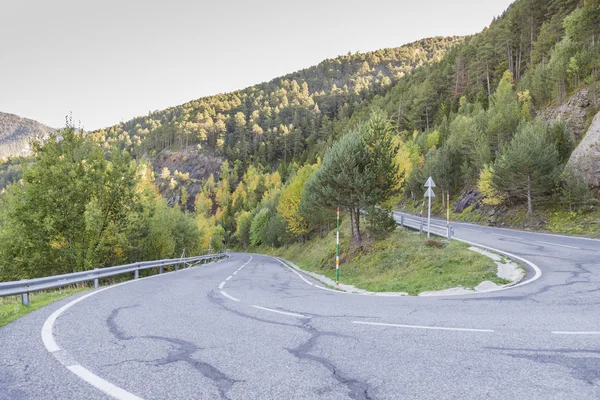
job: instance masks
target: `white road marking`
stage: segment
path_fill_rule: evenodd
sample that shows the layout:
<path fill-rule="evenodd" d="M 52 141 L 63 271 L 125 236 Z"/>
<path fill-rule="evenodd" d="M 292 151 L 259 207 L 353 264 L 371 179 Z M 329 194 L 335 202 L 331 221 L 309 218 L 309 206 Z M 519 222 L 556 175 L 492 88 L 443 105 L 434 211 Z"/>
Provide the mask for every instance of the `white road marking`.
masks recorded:
<path fill-rule="evenodd" d="M 240 300 L 226 293 L 225 291 L 221 290 L 220 289 L 220 293 L 224 296 L 234 301 L 235 301 L 239 302 Z"/>
<path fill-rule="evenodd" d="M 226 281 L 228 281 L 234 276 L 230 275 L 227 279 L 226 277 Z"/>
<path fill-rule="evenodd" d="M 274 309 L 259 306 L 255 305 L 252 305 L 253 308 L 261 309 L 262 310 L 276 313 L 301 318 L 310 318 L 310 317 L 300 314 L 289 312 L 282 311 Z"/>
<path fill-rule="evenodd" d="M 231 275 L 236 275 L 238 272 L 238 270 L 237 270 Z"/>
<path fill-rule="evenodd" d="M 275 259 L 283 265 L 288 268 L 298 276 L 306 283 L 312 286 L 320 289 L 329 291 L 334 292 L 340 294 L 354 294 L 347 292 L 339 291 L 320 286 L 313 283 L 304 278 L 300 273 L 291 267 L 289 266 L 279 259 L 275 257 L 272 257 Z"/>
<path fill-rule="evenodd" d="M 514 239 L 520 240 L 524 240 L 524 239 L 519 237 L 507 235 L 500 234 L 494 233 L 489 233 L 492 235 L 500 237 L 504 237 Z"/>
<path fill-rule="evenodd" d="M 524 285 L 532 282 L 542 277 L 542 271 L 537 265 L 530 261 L 524 258 L 515 255 L 511 253 L 496 249 L 496 248 L 486 246 L 465 240 L 454 237 L 453 239 L 470 245 L 482 248 L 496 252 L 521 261 L 529 265 L 535 272 L 534 276 L 530 279 L 519 283 L 515 285 L 509 286 L 501 290 L 509 289 Z"/>
<path fill-rule="evenodd" d="M 221 282 L 221 284 L 219 285 L 219 289 L 223 289 L 224 285 L 225 285 L 225 281 Z"/>
<path fill-rule="evenodd" d="M 553 334 L 568 335 L 600 335 L 600 331 L 579 331 L 581 332 L 573 331 L 552 331 Z"/>
<path fill-rule="evenodd" d="M 79 377 L 90 384 L 108 395 L 121 400 L 143 400 L 141 398 L 120 388 L 96 375 L 81 365 L 72 365 L 67 367 L 72 372 Z"/>
<path fill-rule="evenodd" d="M 494 332 L 494 330 L 484 329 L 461 328 L 443 327 L 430 326 L 408 325 L 398 324 L 382 323 L 359 321 L 352 321 L 352 323 L 357 324 L 370 325 L 390 327 L 395 327 L 417 329 L 442 330 L 453 331 L 481 332 Z"/>
<path fill-rule="evenodd" d="M 541 241 L 537 241 L 535 242 L 540 243 L 548 245 L 556 246 L 561 247 L 574 249 L 581 250 L 581 248 L 572 246 L 559 244 L 555 243 Z"/>
<path fill-rule="evenodd" d="M 460 227 L 461 230 L 466 230 L 470 231 L 477 232 L 481 233 L 483 231 L 479 230 L 470 228 L 462 227 Z"/>

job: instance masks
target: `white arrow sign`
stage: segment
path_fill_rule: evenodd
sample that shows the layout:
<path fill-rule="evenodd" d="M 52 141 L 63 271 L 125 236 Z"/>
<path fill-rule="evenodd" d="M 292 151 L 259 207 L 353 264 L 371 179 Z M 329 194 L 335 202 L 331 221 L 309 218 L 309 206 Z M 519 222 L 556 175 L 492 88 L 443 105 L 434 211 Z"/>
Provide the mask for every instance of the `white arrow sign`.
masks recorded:
<path fill-rule="evenodd" d="M 436 186 L 431 176 L 430 176 L 424 186 L 425 187 L 429 188 L 436 187 Z"/>
<path fill-rule="evenodd" d="M 431 197 L 429 198 L 435 197 L 435 194 L 432 188 L 430 186 L 425 193 L 424 197 Z"/>

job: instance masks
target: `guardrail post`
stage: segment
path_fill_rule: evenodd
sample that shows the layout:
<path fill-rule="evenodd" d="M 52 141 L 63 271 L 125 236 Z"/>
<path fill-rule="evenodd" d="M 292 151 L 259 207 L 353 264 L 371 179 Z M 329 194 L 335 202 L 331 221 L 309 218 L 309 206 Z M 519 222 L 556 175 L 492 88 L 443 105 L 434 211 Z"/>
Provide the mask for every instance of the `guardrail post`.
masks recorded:
<path fill-rule="evenodd" d="M 22 304 L 27 307 L 31 306 L 30 305 L 30 302 L 29 293 L 27 292 L 21 294 L 22 300 Z"/>
<path fill-rule="evenodd" d="M 159 274 L 162 274 L 163 272 L 163 267 L 164 266 L 160 265 L 158 271 Z"/>
<path fill-rule="evenodd" d="M 400 220 L 400 226 L 403 227 L 404 227 L 404 217 L 405 216 L 401 215 Z"/>
<path fill-rule="evenodd" d="M 94 280 L 94 289 L 98 289 L 99 285 L 99 280 L 100 279 L 96 278 Z M 95 271 L 99 268 L 94 268 L 94 272 Z"/>
<path fill-rule="evenodd" d="M 134 279 L 138 279 L 139 277 L 139 269 L 136 269 L 134 272 Z"/>
<path fill-rule="evenodd" d="M 423 231 L 423 222 L 421 219 L 420 224 L 419 233 L 422 233 Z"/>

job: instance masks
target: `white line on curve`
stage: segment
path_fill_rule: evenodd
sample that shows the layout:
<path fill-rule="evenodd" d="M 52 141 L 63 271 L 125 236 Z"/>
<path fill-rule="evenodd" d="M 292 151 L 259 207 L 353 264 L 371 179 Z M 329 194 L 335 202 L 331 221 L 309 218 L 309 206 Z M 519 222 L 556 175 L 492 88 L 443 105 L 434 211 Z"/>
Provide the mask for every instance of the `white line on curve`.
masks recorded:
<path fill-rule="evenodd" d="M 306 283 L 312 286 L 320 289 L 329 291 L 340 294 L 354 294 L 352 293 L 340 291 L 335 290 L 320 286 L 313 283 L 304 278 L 300 273 L 291 267 L 289 266 L 279 259 L 275 257 L 272 257 L 286 267 L 288 268 L 299 277 Z"/>
<path fill-rule="evenodd" d="M 521 261 L 529 265 L 535 272 L 534 276 L 532 278 L 514 285 L 503 288 L 502 290 L 506 290 L 527 284 L 532 282 L 538 279 L 542 276 L 542 271 L 537 265 L 530 261 L 526 259 L 505 251 L 500 250 L 492 247 L 486 246 L 465 240 L 454 237 L 453 239 L 470 245 L 482 248 L 496 252 Z"/>
<path fill-rule="evenodd" d="M 239 302 L 240 300 L 226 293 L 225 291 L 221 290 L 220 289 L 220 293 L 224 296 L 234 301 L 235 301 Z"/>
<path fill-rule="evenodd" d="M 580 332 L 574 331 L 552 331 L 552 334 L 567 335 L 600 335 L 600 331 L 578 331 Z"/>
<path fill-rule="evenodd" d="M 574 249 L 581 250 L 581 248 L 573 246 L 565 245 L 554 243 L 542 241 L 537 241 L 535 242 L 540 243 L 548 245 L 556 246 L 561 247 Z"/>
<path fill-rule="evenodd" d="M 62 313 L 74 305 L 85 299 L 109 289 L 132 283 L 164 276 L 166 274 L 159 274 L 151 276 L 128 281 L 95 290 L 76 299 L 62 306 L 49 316 L 44 323 L 41 332 L 42 341 L 47 350 L 54 355 L 57 360 L 77 376 L 108 395 L 119 400 L 141 400 L 141 398 L 116 386 L 94 374 L 79 364 L 66 365 L 62 358 L 57 356 L 57 352 L 61 350 L 54 338 L 53 333 L 53 327 L 55 322 Z M 179 272 L 190 270 L 192 269 L 183 269 Z"/>
<path fill-rule="evenodd" d="M 219 289 L 223 289 L 224 285 L 225 285 L 225 281 L 224 281 L 220 283 L 219 288 Z"/>
<path fill-rule="evenodd" d="M 417 329 L 442 330 L 451 331 L 481 332 L 494 332 L 494 330 L 486 329 L 459 328 L 447 327 L 426 326 L 414 325 L 395 324 L 385 323 L 368 322 L 362 321 L 352 321 L 352 323 L 357 324 L 369 325 L 391 327 L 395 327 Z"/>
<path fill-rule="evenodd" d="M 259 306 L 255 305 L 252 305 L 251 307 L 263 310 L 280 314 L 291 316 L 302 318 L 310 318 L 310 317 L 300 314 L 289 312 L 282 311 L 274 309 Z"/>
<path fill-rule="evenodd" d="M 81 365 L 73 365 L 66 367 L 73 373 L 93 386 L 111 396 L 121 400 L 143 400 L 141 398 L 120 388 L 96 375 Z"/>

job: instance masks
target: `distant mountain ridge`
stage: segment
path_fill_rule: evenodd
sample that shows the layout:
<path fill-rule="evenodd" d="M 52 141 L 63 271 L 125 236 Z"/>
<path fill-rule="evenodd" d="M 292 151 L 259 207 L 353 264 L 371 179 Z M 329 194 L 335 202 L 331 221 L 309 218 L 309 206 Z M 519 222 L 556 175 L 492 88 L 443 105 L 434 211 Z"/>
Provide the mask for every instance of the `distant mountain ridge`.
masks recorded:
<path fill-rule="evenodd" d="M 34 120 L 7 113 L 0 112 L 0 159 L 7 158 L 13 156 L 27 156 L 31 152 L 29 144 L 30 139 L 38 137 L 47 137 L 54 129 Z"/>

